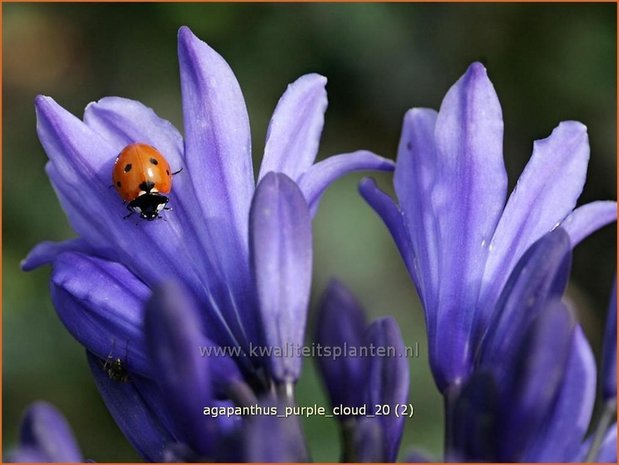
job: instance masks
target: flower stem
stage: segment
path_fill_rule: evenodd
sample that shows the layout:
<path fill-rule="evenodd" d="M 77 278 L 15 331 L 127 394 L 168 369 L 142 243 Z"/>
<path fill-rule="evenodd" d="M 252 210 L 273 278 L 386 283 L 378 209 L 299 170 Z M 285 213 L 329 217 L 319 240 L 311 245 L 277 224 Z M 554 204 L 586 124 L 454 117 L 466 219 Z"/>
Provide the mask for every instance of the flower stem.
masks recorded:
<path fill-rule="evenodd" d="M 453 446 L 454 442 L 453 431 L 453 411 L 455 407 L 455 402 L 459 394 L 460 389 L 460 385 L 452 385 L 445 390 L 443 394 L 444 398 L 444 412 L 445 424 L 444 447 L 444 457 L 445 461 L 453 460 Z"/>
<path fill-rule="evenodd" d="M 349 418 L 340 423 L 341 442 L 341 457 L 340 462 L 345 463 L 357 462 L 357 456 L 355 448 L 355 442 L 356 422 L 353 418 Z"/>
<path fill-rule="evenodd" d="M 311 462 L 311 457 L 309 448 L 302 430 L 302 426 L 297 416 L 286 418 L 289 422 L 290 427 L 295 428 L 294 434 L 300 446 L 300 448 L 303 452 L 303 456 L 298 459 L 299 462 Z M 294 396 L 294 383 L 290 382 L 285 382 L 287 383 L 278 384 L 276 388 L 277 397 L 284 406 L 295 406 L 296 402 Z"/>
<path fill-rule="evenodd" d="M 598 456 L 605 434 L 615 415 L 617 404 L 617 399 L 614 398 L 607 401 L 604 408 L 593 435 L 593 439 L 589 450 L 585 459 L 585 462 L 595 462 Z"/>

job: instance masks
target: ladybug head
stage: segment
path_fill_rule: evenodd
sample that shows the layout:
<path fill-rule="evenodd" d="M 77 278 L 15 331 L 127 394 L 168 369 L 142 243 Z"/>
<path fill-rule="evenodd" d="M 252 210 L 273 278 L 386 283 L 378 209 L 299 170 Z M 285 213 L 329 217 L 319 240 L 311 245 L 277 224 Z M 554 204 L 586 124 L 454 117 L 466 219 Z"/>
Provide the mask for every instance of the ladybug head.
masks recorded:
<path fill-rule="evenodd" d="M 130 202 L 127 206 L 128 210 L 139 214 L 141 218 L 150 221 L 160 218 L 159 214 L 163 211 L 169 201 L 168 197 L 157 192 L 148 192 L 139 196 Z"/>

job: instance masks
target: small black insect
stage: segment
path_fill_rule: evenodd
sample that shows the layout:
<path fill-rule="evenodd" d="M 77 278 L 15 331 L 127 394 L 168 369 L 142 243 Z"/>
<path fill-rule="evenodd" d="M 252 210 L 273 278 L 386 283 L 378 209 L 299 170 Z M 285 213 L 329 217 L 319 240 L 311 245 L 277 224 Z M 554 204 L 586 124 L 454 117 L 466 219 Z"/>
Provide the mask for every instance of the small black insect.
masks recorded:
<path fill-rule="evenodd" d="M 111 380 L 118 382 L 124 383 L 129 380 L 129 374 L 120 358 L 114 358 L 110 355 L 103 364 L 103 368 L 106 373 Z"/>
<path fill-rule="evenodd" d="M 124 383 L 129 380 L 129 374 L 125 366 L 126 364 L 119 358 L 115 358 L 112 354 L 113 348 L 105 361 L 102 361 L 102 367 L 110 379 L 114 381 Z M 127 348 L 125 345 L 125 357 L 126 359 Z M 112 347 L 116 344 L 112 341 Z"/>

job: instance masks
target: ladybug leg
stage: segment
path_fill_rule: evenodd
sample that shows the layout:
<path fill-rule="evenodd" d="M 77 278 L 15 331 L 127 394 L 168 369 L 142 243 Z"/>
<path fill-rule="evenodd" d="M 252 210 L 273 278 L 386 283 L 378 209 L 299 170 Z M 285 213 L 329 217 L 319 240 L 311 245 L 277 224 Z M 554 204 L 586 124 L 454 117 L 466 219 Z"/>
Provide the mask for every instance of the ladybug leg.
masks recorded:
<path fill-rule="evenodd" d="M 125 202 L 124 203 L 126 207 L 129 212 L 130 213 L 126 215 L 122 218 L 125 219 L 126 219 L 132 216 L 134 212 L 134 210 L 130 207 L 129 203 Z"/>
<path fill-rule="evenodd" d="M 177 171 L 172 173 L 171 175 L 173 176 L 179 174 L 182 170 L 183 172 L 183 168 L 182 167 Z"/>

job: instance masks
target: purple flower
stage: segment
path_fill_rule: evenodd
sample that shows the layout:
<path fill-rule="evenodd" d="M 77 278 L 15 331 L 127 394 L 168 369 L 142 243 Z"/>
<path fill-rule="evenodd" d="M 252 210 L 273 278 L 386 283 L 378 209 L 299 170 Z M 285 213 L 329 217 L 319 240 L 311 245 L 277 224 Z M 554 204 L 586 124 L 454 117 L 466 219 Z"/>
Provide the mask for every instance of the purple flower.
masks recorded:
<path fill-rule="evenodd" d="M 585 181 L 589 150 L 586 128 L 575 120 L 561 123 L 548 138 L 534 142 L 533 155 L 506 203 L 507 179 L 502 155 L 503 135 L 502 112 L 496 93 L 482 65 L 475 62 L 447 93 L 438 112 L 421 108 L 412 109 L 405 116 L 394 178 L 398 206 L 369 179 L 362 181 L 360 188 L 362 194 L 388 226 L 418 291 L 425 311 L 431 366 L 438 387 L 443 393 L 449 386 L 463 383 L 472 371 L 474 355 L 493 315 L 497 300 L 512 270 L 525 251 L 544 234 L 561 224 L 569 234 L 572 247 L 593 231 L 616 219 L 616 202 L 592 202 L 574 210 Z"/>
<path fill-rule="evenodd" d="M 287 175 L 270 172 L 263 177 L 254 196 L 250 213 L 250 249 L 251 267 L 258 297 L 258 307 L 263 325 L 265 347 L 299 347 L 303 345 L 311 284 L 312 266 L 312 241 L 310 211 L 301 191 Z M 273 379 L 281 383 L 293 384 L 301 374 L 301 357 L 275 357 L 268 359 L 268 370 Z"/>
<path fill-rule="evenodd" d="M 135 353 L 144 362 L 145 372 L 130 371 L 127 382 L 120 382 L 112 377 L 98 357 L 89 354 L 89 360 L 96 382 L 109 410 L 133 446 L 148 460 L 213 461 L 237 461 L 256 456 L 286 459 L 290 450 L 305 450 L 301 434 L 288 438 L 289 427 L 278 427 L 288 439 L 271 448 L 258 450 L 253 446 L 256 427 L 244 424 L 263 421 L 252 418 L 243 422 L 239 415 L 212 417 L 203 413 L 204 408 L 223 404 L 229 407 L 254 405 L 260 400 L 269 400 L 272 390 L 281 390 L 281 402 L 293 402 L 290 393 L 300 371 L 301 359 L 294 357 L 267 357 L 264 364 L 253 375 L 243 375 L 229 352 L 214 351 L 209 357 L 201 352 L 207 348 L 223 350 L 208 339 L 195 298 L 180 283 L 168 282 L 155 287 L 140 317 L 140 340 L 133 345 Z M 266 347 L 282 347 L 302 344 L 311 276 L 311 230 L 309 209 L 298 186 L 283 173 L 269 173 L 260 181 L 252 202 L 250 218 L 251 241 L 250 247 L 253 282 L 258 290 L 260 318 L 262 322 Z M 232 439 L 242 442 L 248 449 L 226 447 Z M 127 357 L 126 365 L 131 371 L 132 365 Z M 76 312 L 75 318 L 85 319 Z"/>
<path fill-rule="evenodd" d="M 322 193 L 337 178 L 355 170 L 393 170 L 393 163 L 364 150 L 335 156 L 314 164 L 327 103 L 324 76 L 306 74 L 290 85 L 278 103 L 270 124 L 256 192 L 253 173 L 247 112 L 237 80 L 224 59 L 184 27 L 179 30 L 179 55 L 185 136 L 139 102 L 111 96 L 87 106 L 83 121 L 68 113 L 51 98 L 40 96 L 36 98 L 37 132 L 49 159 L 46 169 L 53 186 L 78 238 L 60 243 L 40 243 L 22 263 L 25 271 L 52 262 L 51 295 L 58 314 L 73 336 L 86 347 L 98 387 L 120 427 L 146 459 L 161 461 L 170 454 L 185 455 L 187 450 L 165 448 L 169 442 L 182 442 L 199 456 L 210 455 L 214 449 L 192 436 L 205 431 L 192 430 L 199 420 L 188 415 L 183 421 L 157 406 L 172 405 L 171 411 L 188 413 L 188 403 L 209 398 L 224 399 L 246 394 L 248 384 L 257 392 L 267 389 L 270 383 L 292 385 L 299 375 L 301 360 L 250 356 L 251 345 L 302 343 L 310 288 L 311 266 L 310 212 L 315 213 Z M 180 174 L 176 175 L 169 203 L 173 210 L 165 213 L 165 221 L 124 221 L 124 204 L 109 185 L 115 156 L 127 145 L 138 141 L 156 147 Z M 180 334 L 192 327 L 194 347 L 233 347 L 240 351 L 208 360 L 208 379 L 193 399 L 182 399 L 174 380 L 162 379 L 162 369 L 172 370 L 170 361 L 187 354 L 190 345 L 181 341 Z M 180 283 L 188 295 L 181 307 L 196 307 L 193 317 L 175 319 L 162 310 L 154 322 L 147 317 L 146 304 L 157 286 L 170 281 Z M 186 359 L 187 379 L 176 381 L 184 386 L 206 369 Z M 152 343 L 153 334 L 161 334 L 170 345 L 169 349 Z"/>
<path fill-rule="evenodd" d="M 384 356 L 379 354 L 370 358 L 368 365 L 367 397 L 368 409 L 375 409 L 379 406 L 388 406 L 389 413 L 381 415 L 376 419 L 380 425 L 382 443 L 381 452 L 381 461 L 395 462 L 404 428 L 406 416 L 397 413 L 398 406 L 404 405 L 408 402 L 409 380 L 409 372 L 408 361 L 405 356 L 405 348 L 399 328 L 394 318 L 387 317 L 376 320 L 369 326 L 366 336 L 366 344 L 376 347 L 393 348 L 393 354 Z"/>
<path fill-rule="evenodd" d="M 333 407 L 367 407 L 370 417 L 360 416 L 357 409 L 350 415 L 343 415 L 339 417 L 343 441 L 342 461 L 383 462 L 392 462 L 396 459 L 404 427 L 405 415 L 396 415 L 397 406 L 408 403 L 409 379 L 409 370 L 404 343 L 396 321 L 389 317 L 376 320 L 367 326 L 364 310 L 349 291 L 337 281 L 332 281 L 323 296 L 315 333 L 315 341 L 324 352 L 317 359 L 318 364 Z M 377 406 L 386 406 L 389 410 L 382 410 L 374 417 Z M 379 354 L 378 348 L 386 349 Z M 364 348 L 368 354 L 361 353 Z M 369 352 L 370 348 L 376 353 Z"/>
<path fill-rule="evenodd" d="M 602 365 L 602 393 L 605 400 L 616 400 L 617 394 L 617 301 L 616 278 L 615 279 L 608 309 L 608 313 L 604 338 Z"/>
<path fill-rule="evenodd" d="M 322 347 L 328 348 L 332 351 L 358 350 L 365 345 L 365 333 L 367 326 L 365 313 L 360 304 L 346 287 L 336 280 L 330 282 L 328 288 L 323 294 L 316 321 L 314 341 Z M 362 388 L 367 377 L 367 358 L 346 353 L 346 356 L 338 357 L 330 356 L 317 357 L 316 362 L 333 406 L 343 405 L 353 407 L 360 407 L 366 403 L 366 394 Z"/>
<path fill-rule="evenodd" d="M 453 386 L 446 391 L 447 419 L 447 444 L 446 459 L 462 461 L 530 462 L 558 462 L 581 461 L 592 445 L 584 439 L 592 416 L 595 394 L 596 369 L 592 352 L 582 331 L 569 310 L 560 300 L 567 283 L 571 254 L 570 238 L 563 228 L 557 228 L 540 239 L 525 253 L 510 276 L 498 301 L 496 312 L 476 355 L 472 374 L 462 386 Z M 601 461 L 615 460 L 616 446 L 608 441 L 597 452 Z M 616 427 L 606 424 L 600 437 L 616 434 Z"/>
<path fill-rule="evenodd" d="M 84 462 L 83 457 L 72 430 L 63 415 L 53 406 L 47 402 L 39 401 L 32 404 L 27 410 L 22 421 L 20 438 L 18 447 L 8 453 L 7 462 Z"/>
<path fill-rule="evenodd" d="M 602 354 L 600 380 L 603 406 L 597 426 L 589 439 L 581 448 L 579 460 L 605 462 L 617 462 L 617 428 L 616 421 L 617 415 L 616 411 L 617 407 L 617 326 L 616 315 L 617 311 L 616 290 L 616 277 L 615 277 L 609 305 Z"/>

